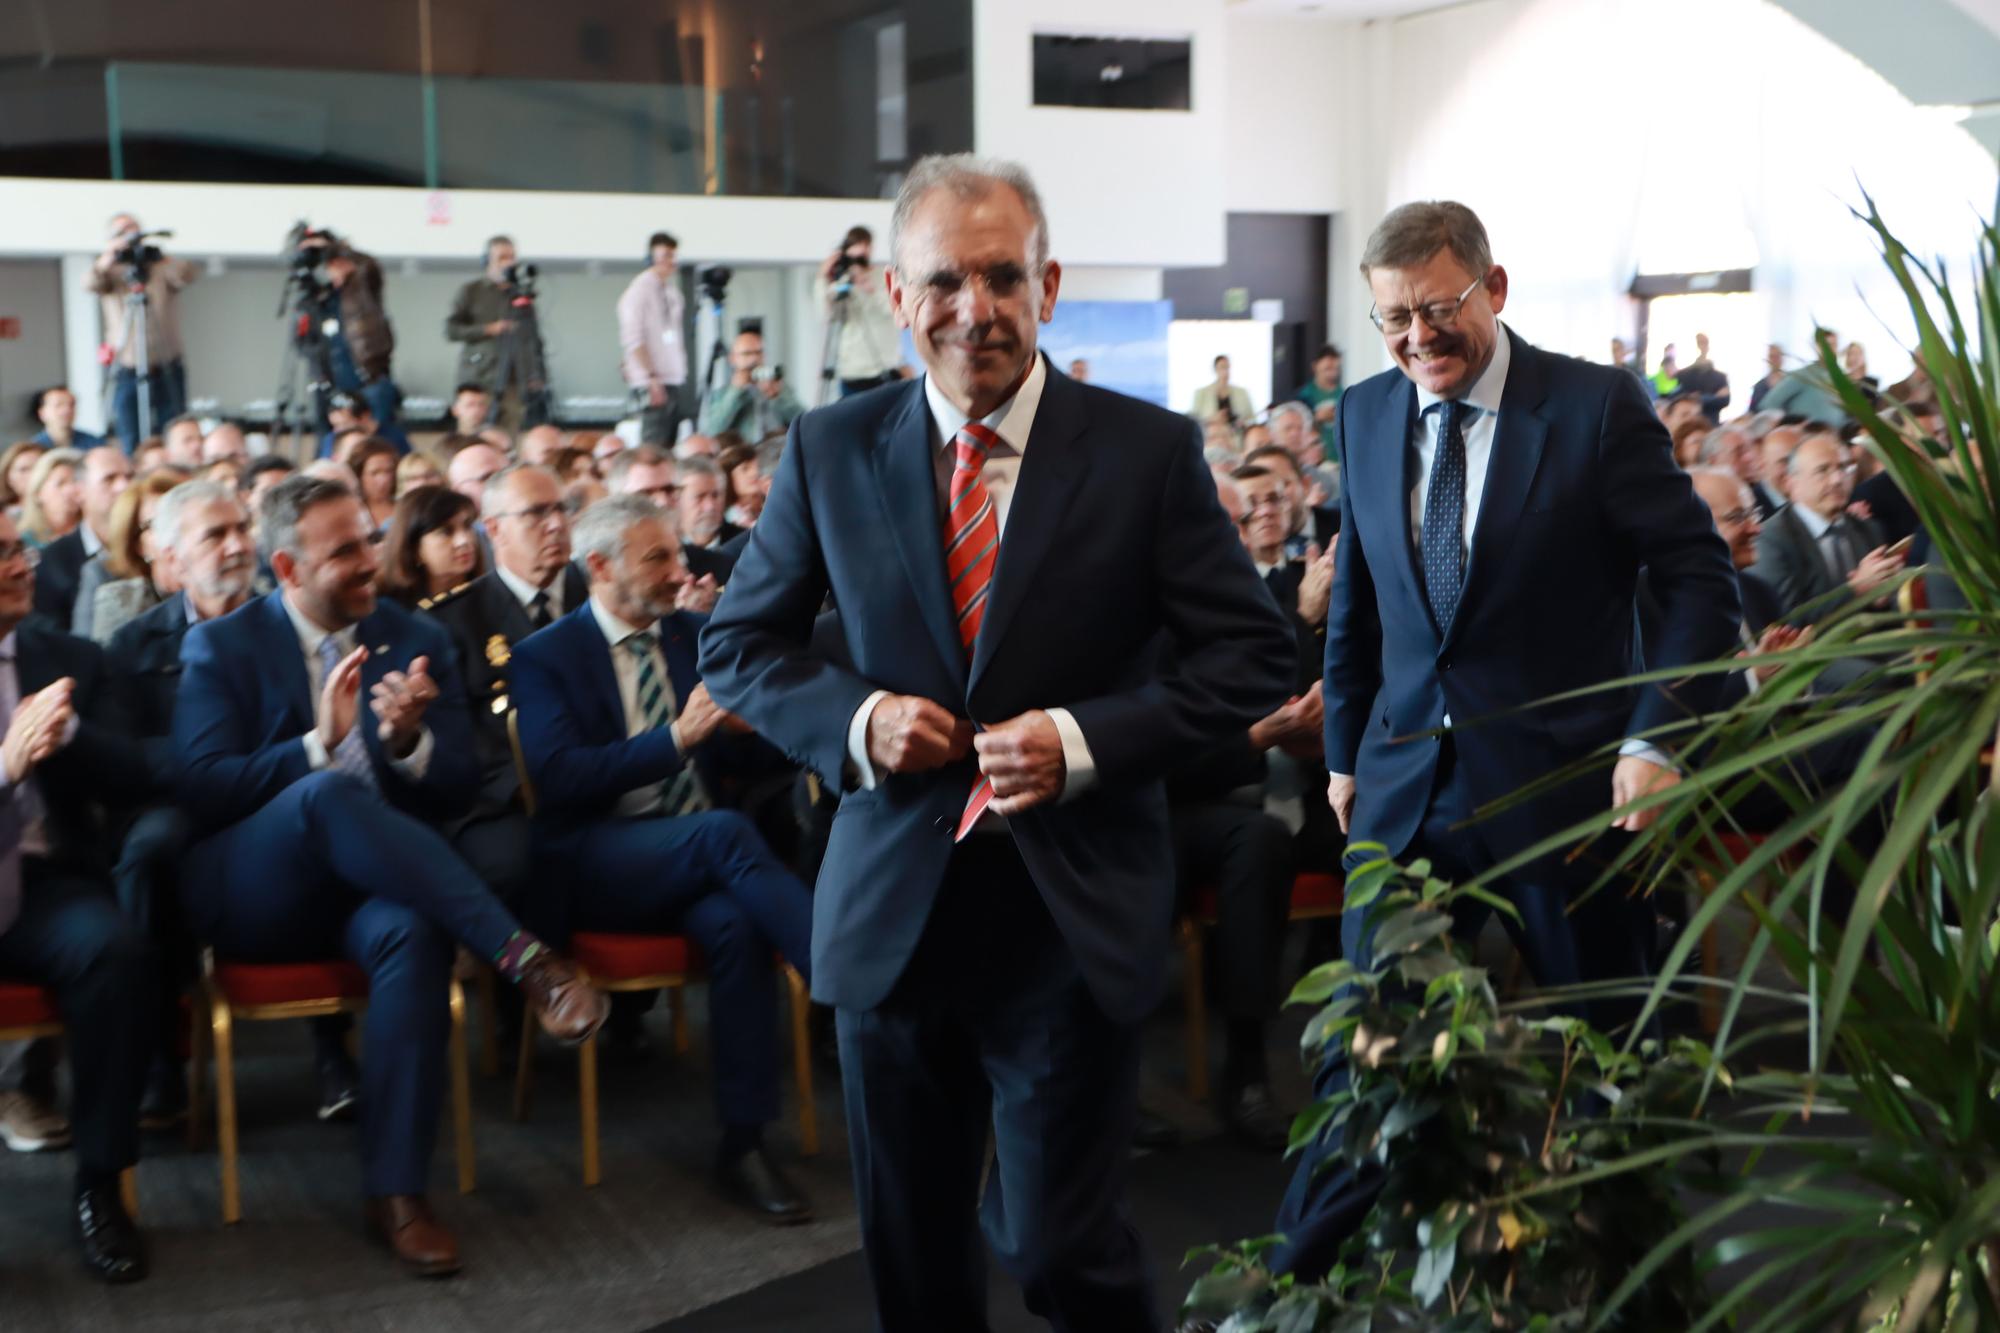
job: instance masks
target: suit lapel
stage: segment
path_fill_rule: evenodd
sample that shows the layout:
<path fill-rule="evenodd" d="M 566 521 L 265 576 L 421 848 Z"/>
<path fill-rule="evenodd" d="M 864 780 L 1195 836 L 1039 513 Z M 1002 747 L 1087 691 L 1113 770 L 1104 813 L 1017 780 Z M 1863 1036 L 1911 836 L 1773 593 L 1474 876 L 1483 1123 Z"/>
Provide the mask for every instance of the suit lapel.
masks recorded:
<path fill-rule="evenodd" d="M 566 641 L 562 647 L 576 656 L 582 664 L 587 693 L 600 715 L 601 733 L 609 740 L 623 740 L 628 728 L 611 653 L 625 650 L 607 642 L 587 602 L 550 627 L 548 634 L 567 634 L 576 641 L 573 649 Z"/>
<path fill-rule="evenodd" d="M 1410 501 L 1420 460 L 1412 442 L 1419 415 L 1415 386 L 1399 372 L 1389 393 L 1385 416 L 1393 430 L 1383 432 L 1393 444 L 1393 452 L 1383 459 L 1384 465 L 1370 470 L 1374 480 L 1368 489 L 1372 511 L 1387 516 L 1393 538 L 1392 546 L 1401 556 L 1391 562 L 1425 625 L 1432 623 L 1420 570 L 1420 554 L 1410 518 Z"/>
<path fill-rule="evenodd" d="M 1049 366 L 1027 449 L 1023 456 L 1000 545 L 986 612 L 975 644 L 967 693 L 976 687 L 1048 553 L 1066 511 L 1088 472 L 1088 453 L 1077 440 L 1084 427 L 1083 394 L 1074 383 Z"/>
<path fill-rule="evenodd" d="M 963 679 L 965 658 L 945 577 L 931 421 L 920 379 L 906 388 L 903 408 L 889 417 L 876 444 L 874 465 L 889 523 L 923 619 L 952 678 Z"/>
<path fill-rule="evenodd" d="M 1511 358 L 1468 563 L 1459 610 L 1441 648 L 1449 645 L 1468 618 L 1479 612 L 1482 594 L 1514 547 L 1526 500 L 1546 441 L 1548 423 L 1540 413 L 1545 387 L 1535 350 L 1510 332 Z"/>

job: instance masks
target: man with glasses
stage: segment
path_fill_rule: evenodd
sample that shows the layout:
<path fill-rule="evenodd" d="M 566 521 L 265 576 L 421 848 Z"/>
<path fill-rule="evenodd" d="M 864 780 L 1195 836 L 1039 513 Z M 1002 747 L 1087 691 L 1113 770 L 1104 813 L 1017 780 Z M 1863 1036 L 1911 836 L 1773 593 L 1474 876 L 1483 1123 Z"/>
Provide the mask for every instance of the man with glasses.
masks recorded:
<path fill-rule="evenodd" d="M 612 495 L 639 495 L 655 502 L 671 516 L 678 512 L 681 488 L 680 465 L 672 454 L 657 445 L 644 444 L 616 455 L 608 471 L 607 487 Z M 682 553 L 688 576 L 679 587 L 677 609 L 705 614 L 712 610 L 735 563 L 733 558 L 711 547 L 683 544 Z"/>
<path fill-rule="evenodd" d="M 1908 542 L 1886 546 L 1872 520 L 1848 512 L 1854 485 L 1855 466 L 1845 458 L 1839 439 L 1828 433 L 1813 433 L 1800 442 L 1787 461 L 1787 490 L 1793 502 L 1767 521 L 1757 545 L 1756 574 L 1775 589 L 1787 617 L 1844 586 L 1856 597 L 1866 598 L 1905 566 Z M 1831 606 L 1821 605 L 1803 619 L 1819 619 Z"/>
<path fill-rule="evenodd" d="M 1378 843 L 1398 861 L 1429 858 L 1438 876 L 1461 883 L 1570 827 L 1611 822 L 1607 812 L 1677 778 L 1655 730 L 1707 705 L 1715 678 L 1700 675 L 1674 697 L 1659 689 L 1580 693 L 1636 671 L 1635 582 L 1645 566 L 1664 615 L 1650 667 L 1676 667 L 1716 658 L 1734 647 L 1739 613 L 1734 570 L 1705 508 L 1672 460 L 1670 441 L 1629 374 L 1541 351 L 1499 323 L 1510 287 L 1476 215 L 1459 203 L 1425 202 L 1395 208 L 1370 236 L 1360 265 L 1393 371 L 1353 386 L 1341 399 L 1342 519 L 1328 617 L 1324 702 L 1328 799 L 1350 841 Z M 1487 886 L 1515 905 L 1507 926 L 1542 986 L 1646 975 L 1650 961 L 1651 913 L 1615 891 L 1577 897 L 1599 874 L 1616 834 L 1576 858 L 1548 855 Z M 1329 1160 L 1333 1147 L 1323 1138 L 1308 1146 L 1273 1229 L 1288 1236 L 1274 1265 L 1307 1281 L 1324 1275 L 1371 1204 L 1380 1183 Z M 1473 823 L 1475 811 L 1590 755 L 1616 751 L 1608 782 L 1601 767 Z M 1342 917 L 1343 955 L 1360 969 L 1370 967 L 1372 931 L 1366 910 Z M 1329 1050 L 1315 1086 L 1322 1098 L 1346 1087 L 1344 1052 Z M 1621 811 L 1613 828 L 1637 832 L 1653 815 Z M 1595 1004 L 1585 1014 L 1603 1028 L 1624 1016 Z M 1482 922 L 1469 912 L 1455 927 L 1474 933 Z"/>

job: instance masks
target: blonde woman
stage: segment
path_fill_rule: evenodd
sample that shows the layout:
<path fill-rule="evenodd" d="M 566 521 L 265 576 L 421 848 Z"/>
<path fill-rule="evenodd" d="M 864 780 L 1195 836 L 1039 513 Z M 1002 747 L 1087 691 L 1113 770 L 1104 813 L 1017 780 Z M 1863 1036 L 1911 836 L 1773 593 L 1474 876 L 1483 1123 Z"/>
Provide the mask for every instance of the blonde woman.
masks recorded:
<path fill-rule="evenodd" d="M 74 530 L 83 518 L 82 494 L 77 475 L 83 454 L 75 450 L 57 449 L 45 453 L 35 464 L 24 493 L 20 525 L 23 538 L 36 548 L 41 548 Z"/>
<path fill-rule="evenodd" d="M 441 486 L 445 484 L 444 474 L 429 456 L 419 451 L 414 451 L 402 457 L 396 466 L 395 479 L 395 494 L 398 500 L 413 490 L 427 486 Z"/>
<path fill-rule="evenodd" d="M 150 473 L 129 484 L 113 503 L 108 522 L 109 531 L 107 545 L 84 565 L 72 616 L 71 632 L 104 644 L 124 624 L 179 591 L 178 581 L 164 562 L 158 562 L 150 527 L 161 497 L 185 482 L 184 473 L 163 470 Z"/>
<path fill-rule="evenodd" d="M 0 506 L 4 506 L 7 516 L 19 524 L 30 477 L 35 465 L 48 450 L 48 446 L 31 441 L 20 441 L 0 453 Z"/>

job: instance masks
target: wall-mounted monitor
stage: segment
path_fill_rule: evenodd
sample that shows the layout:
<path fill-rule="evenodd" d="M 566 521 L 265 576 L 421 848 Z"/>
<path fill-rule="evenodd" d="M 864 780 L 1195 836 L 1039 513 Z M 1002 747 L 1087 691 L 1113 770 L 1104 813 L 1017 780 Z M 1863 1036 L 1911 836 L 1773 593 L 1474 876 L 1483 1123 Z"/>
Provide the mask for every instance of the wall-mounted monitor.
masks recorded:
<path fill-rule="evenodd" d="M 1186 39 L 1149 39 L 1036 33 L 1033 39 L 1033 96 L 1037 106 L 1182 111 L 1191 109 L 1191 42 Z"/>

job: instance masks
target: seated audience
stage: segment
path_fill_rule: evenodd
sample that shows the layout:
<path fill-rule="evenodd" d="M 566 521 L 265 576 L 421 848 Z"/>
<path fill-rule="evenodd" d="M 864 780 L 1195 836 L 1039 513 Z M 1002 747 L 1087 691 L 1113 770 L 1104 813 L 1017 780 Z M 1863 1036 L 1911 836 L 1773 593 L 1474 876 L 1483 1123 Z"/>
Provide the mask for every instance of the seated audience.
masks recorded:
<path fill-rule="evenodd" d="M 1766 486 L 1762 442 L 1755 429 L 1756 417 L 1747 424 L 1739 423 L 1723 426 L 1710 431 L 1703 437 L 1697 456 L 1698 466 L 1727 468 L 1751 489 L 1760 519 L 1767 519 L 1785 503 L 1781 494 Z"/>
<path fill-rule="evenodd" d="M 155 559 L 158 548 L 151 528 L 164 496 L 185 483 L 176 473 L 157 471 L 125 487 L 112 507 L 107 546 L 84 565 L 70 627 L 72 633 L 105 644 L 122 625 L 180 590 L 172 565 Z"/>
<path fill-rule="evenodd" d="M 432 602 L 469 583 L 484 572 L 484 558 L 477 534 L 478 507 L 462 493 L 440 486 L 427 486 L 408 492 L 398 501 L 383 546 L 383 568 L 380 583 L 381 593 L 409 609 L 427 609 Z"/>
<path fill-rule="evenodd" d="M 1791 455 L 1805 435 L 1799 425 L 1786 422 L 1781 419 L 1781 423 L 1766 432 L 1759 443 L 1762 470 L 1765 483 L 1776 495 L 1778 502 L 1772 512 L 1790 503 L 1789 484 L 1789 468 Z"/>
<path fill-rule="evenodd" d="M 105 443 L 104 438 L 75 428 L 76 397 L 67 387 L 57 386 L 42 390 L 35 398 L 34 413 L 42 428 L 31 438 L 31 442 L 52 448 L 64 448 L 84 451 Z"/>
<path fill-rule="evenodd" d="M 490 478 L 509 464 L 505 454 L 482 441 L 476 441 L 456 451 L 447 466 L 447 480 L 452 489 L 464 495 L 476 505 L 481 502 L 484 487 Z"/>
<path fill-rule="evenodd" d="M 406 455 L 412 449 L 408 437 L 400 424 L 392 422 L 385 425 L 376 418 L 370 404 L 360 396 L 337 391 L 329 395 L 327 407 L 328 429 L 321 439 L 316 456 L 322 458 L 332 457 L 336 440 L 342 435 L 352 431 L 387 439 Z"/>
<path fill-rule="evenodd" d="M 361 1099 L 364 1190 L 368 1223 L 406 1266 L 423 1275 L 459 1268 L 458 1243 L 423 1197 L 441 1112 L 454 940 L 522 990 L 546 1029 L 565 1042 L 587 1041 L 604 1019 L 605 999 L 503 906 L 428 821 L 457 817 L 476 791 L 480 772 L 450 637 L 434 624 L 376 598 L 378 561 L 367 517 L 351 490 L 304 475 L 276 485 L 265 499 L 261 530 L 280 591 L 189 630 L 182 648 L 183 678 L 172 723 L 182 798 L 198 833 L 185 862 L 181 894 L 190 931 L 226 959 L 282 961 L 348 957 L 370 977 Z"/>
<path fill-rule="evenodd" d="M 118 447 L 99 445 L 83 455 L 82 480 L 79 492 L 83 518 L 72 531 L 47 545 L 42 551 L 35 582 L 36 611 L 46 616 L 58 627 L 72 626 L 85 566 L 98 559 L 111 541 L 111 515 L 115 502 L 135 475 L 124 453 Z M 86 628 L 92 606 L 85 598 L 82 607 Z M 88 637 L 87 628 L 78 632 Z"/>
<path fill-rule="evenodd" d="M 44 454 L 48 452 L 48 447 L 31 441 L 20 441 L 8 447 L 4 453 L 0 453 L 0 503 L 4 503 L 4 513 L 18 525 L 34 468 Z"/>
<path fill-rule="evenodd" d="M 192 473 L 200 468 L 204 436 L 200 420 L 191 414 L 185 414 L 169 420 L 161 431 L 162 443 L 165 449 L 167 464 Z"/>
<path fill-rule="evenodd" d="M 421 452 L 412 452 L 404 455 L 397 463 L 395 477 L 395 493 L 398 499 L 415 489 L 434 486 L 444 486 L 446 479 L 444 473 L 429 456 Z"/>
<path fill-rule="evenodd" d="M 73 532 L 82 520 L 82 493 L 76 472 L 84 456 L 73 450 L 51 450 L 40 457 L 29 476 L 19 528 L 23 538 L 38 550 Z"/>
<path fill-rule="evenodd" d="M 378 532 L 386 529 L 396 512 L 396 481 L 399 458 L 394 446 L 380 437 L 363 437 L 344 460 L 352 470 L 357 493 L 374 528 Z"/>
<path fill-rule="evenodd" d="M 477 438 L 489 423 L 493 404 L 491 394 L 475 381 L 458 384 L 449 405 L 450 426 L 453 433 Z"/>
<path fill-rule="evenodd" d="M 202 440 L 200 466 L 205 468 L 217 462 L 226 460 L 246 468 L 250 459 L 247 440 L 241 428 L 233 422 L 225 420 L 219 422 Z"/>
<path fill-rule="evenodd" d="M 677 514 L 681 490 L 680 473 L 684 465 L 658 446 L 643 444 L 616 455 L 608 469 L 607 484 L 612 495 L 636 495 L 645 497 Z M 677 609 L 707 614 L 714 605 L 734 566 L 734 557 L 718 549 L 684 544 L 681 551 L 689 576 L 680 587 Z M 707 460 L 692 459 L 687 462 L 696 465 Z"/>
<path fill-rule="evenodd" d="M 254 460 L 238 482 L 238 489 L 246 505 L 253 514 L 270 488 L 294 472 L 294 464 L 280 455 L 268 454 Z"/>
<path fill-rule="evenodd" d="M 599 471 L 597 461 L 589 451 L 565 446 L 547 464 L 558 480 L 566 486 L 581 481 L 595 481 L 599 479 Z"/>
<path fill-rule="evenodd" d="M 1664 393 L 1656 402 L 1656 412 L 1661 422 L 1671 434 L 1685 422 L 1698 421 L 1708 425 L 1714 424 L 1702 415 L 1700 397 L 1691 393 Z"/>
<path fill-rule="evenodd" d="M 565 446 L 561 430 L 553 424 L 545 423 L 530 428 L 521 434 L 518 441 L 518 461 L 544 466 L 550 465 Z"/>
<path fill-rule="evenodd" d="M 758 470 L 756 447 L 737 439 L 718 456 L 717 463 L 724 477 L 726 501 L 724 521 L 737 529 L 739 537 L 753 526 L 763 506 L 764 490 Z"/>
<path fill-rule="evenodd" d="M 119 912 L 108 882 L 107 841 L 97 816 L 98 802 L 136 792 L 144 770 L 131 744 L 96 721 L 103 702 L 101 651 L 33 618 L 33 554 L 10 519 L 0 515 L 0 770 L 0 974 L 49 986 L 68 1035 L 76 1164 L 72 1224 L 87 1270 L 105 1282 L 133 1282 L 147 1276 L 144 1240 L 121 1202 L 118 1176 L 139 1159 L 138 1119 L 151 1009 L 156 1002 L 153 958 L 140 931 Z M 0 1120 L 13 1120 L 26 1093 L 0 1091 Z"/>
<path fill-rule="evenodd" d="M 1856 597 L 1866 597 L 1903 567 L 1907 554 L 1884 543 L 1872 522 L 1849 513 L 1852 485 L 1852 467 L 1844 461 L 1840 440 L 1829 434 L 1813 434 L 1800 442 L 1787 461 L 1787 489 L 1792 502 L 1765 525 L 1757 542 L 1755 573 L 1776 591 L 1783 616 L 1796 619 L 1801 608 L 1845 586 Z M 1805 619 L 1817 618 L 1833 608 L 1818 606 Z"/>
<path fill-rule="evenodd" d="M 577 929 L 684 932 L 699 946 L 709 968 L 716 1095 L 723 1128 L 716 1177 L 727 1195 L 767 1221 L 804 1222 L 811 1207 L 762 1146 L 762 1127 L 779 1112 L 773 951 L 809 976 L 812 901 L 807 888 L 775 857 L 743 815 L 715 808 L 715 795 L 737 755 L 741 724 L 713 704 L 696 668 L 696 646 L 703 619 L 674 608 L 685 570 L 667 512 L 642 497 L 626 495 L 603 501 L 579 520 L 574 539 L 589 571 L 590 597 L 546 631 L 524 640 L 512 656 L 521 741 L 537 796 L 536 841 L 546 860 L 569 868 L 568 916 Z"/>
<path fill-rule="evenodd" d="M 1262 468 L 1274 474 L 1283 485 L 1288 502 L 1286 553 L 1289 558 L 1304 558 L 1313 547 L 1322 551 L 1331 545 L 1339 530 L 1340 514 L 1337 506 L 1324 503 L 1290 452 L 1275 444 L 1245 454 L 1242 465 Z"/>
<path fill-rule="evenodd" d="M 1681 420 L 1671 431 L 1673 457 L 1677 465 L 1686 470 L 1698 465 L 1702 443 L 1715 429 L 1712 422 L 1704 416 L 1698 413 Z"/>

